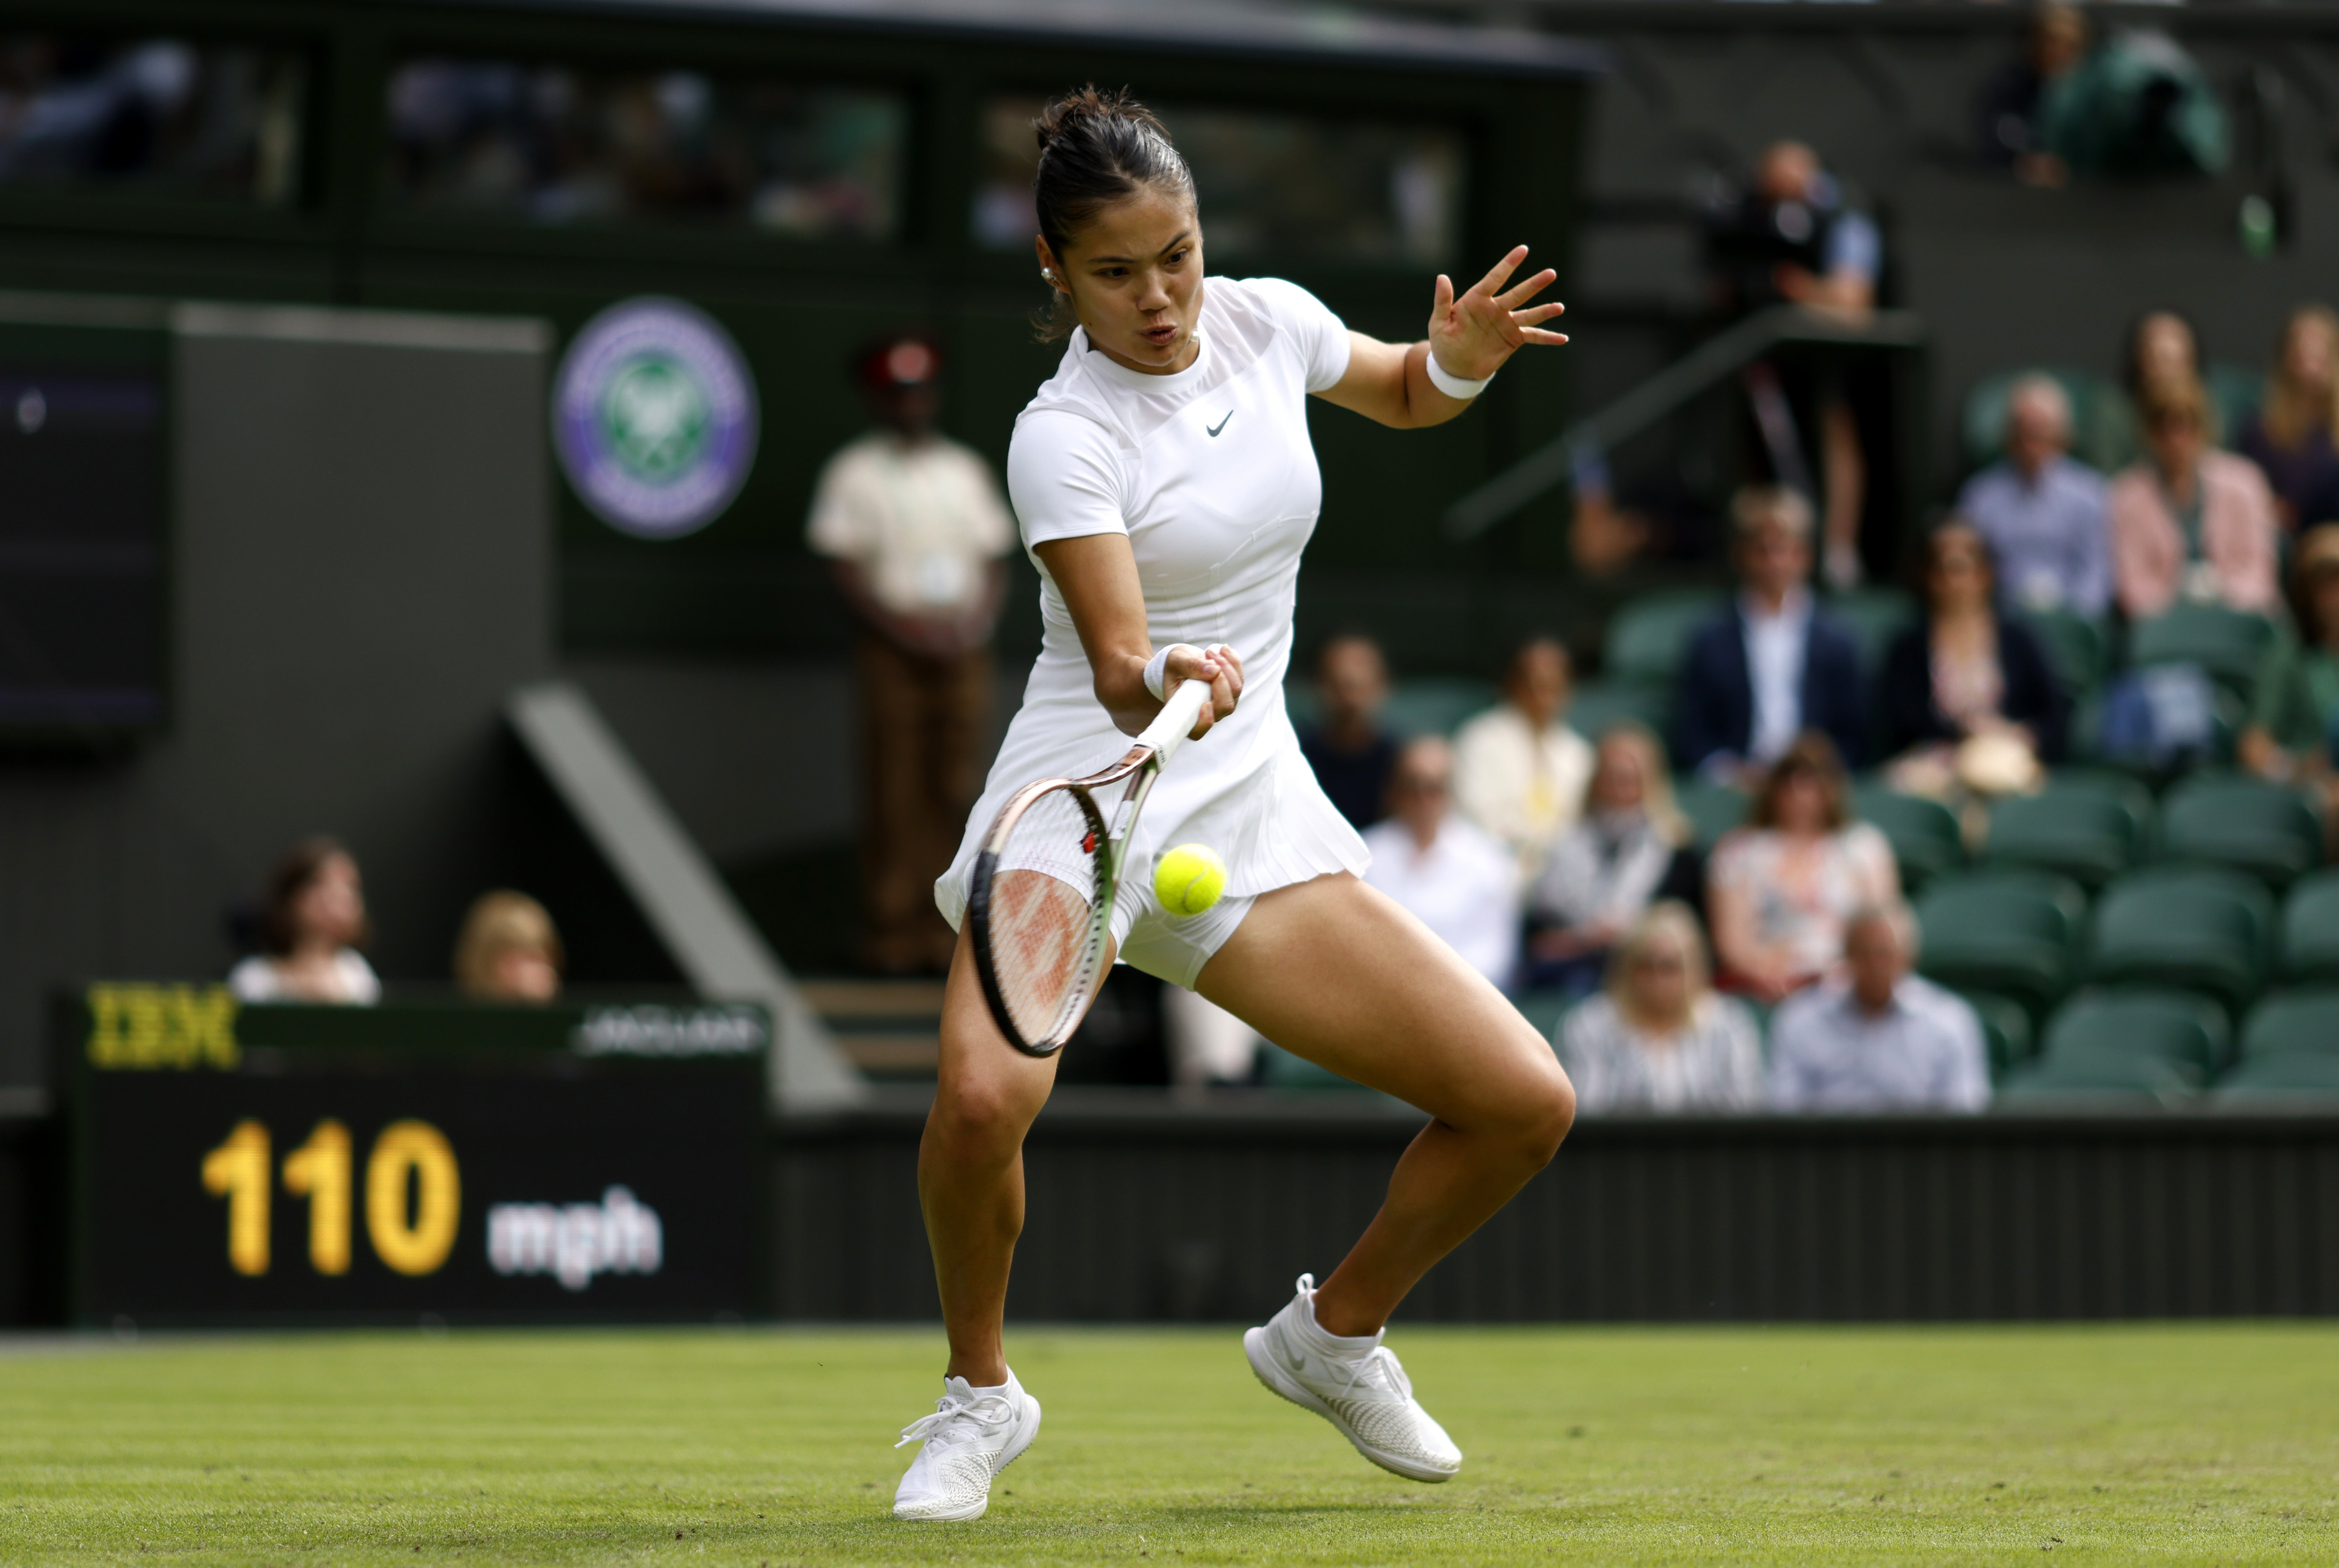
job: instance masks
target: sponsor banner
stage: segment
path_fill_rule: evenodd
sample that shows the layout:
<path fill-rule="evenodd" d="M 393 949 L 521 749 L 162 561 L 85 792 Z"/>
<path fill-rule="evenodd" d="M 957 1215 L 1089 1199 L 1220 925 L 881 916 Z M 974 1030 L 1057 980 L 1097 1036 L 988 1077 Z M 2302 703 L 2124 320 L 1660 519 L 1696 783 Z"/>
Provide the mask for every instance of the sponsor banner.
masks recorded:
<path fill-rule="evenodd" d="M 361 1039 L 351 1038 L 351 1009 L 242 1009 L 215 987 L 93 986 L 63 1011 L 74 1063 L 67 1109 L 75 1144 L 75 1317 L 97 1325 L 665 1318 L 745 1316 L 755 1308 L 755 1201 L 762 1167 L 765 1013 L 749 1006 L 449 1010 L 365 1009 Z"/>

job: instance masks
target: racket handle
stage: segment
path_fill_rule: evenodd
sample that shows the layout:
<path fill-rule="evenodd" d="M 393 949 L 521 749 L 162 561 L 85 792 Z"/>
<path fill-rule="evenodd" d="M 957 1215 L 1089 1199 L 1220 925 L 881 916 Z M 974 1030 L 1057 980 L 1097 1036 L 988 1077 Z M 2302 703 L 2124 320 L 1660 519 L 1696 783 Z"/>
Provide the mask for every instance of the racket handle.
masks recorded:
<path fill-rule="evenodd" d="M 1212 690 L 1208 682 L 1188 678 L 1172 689 L 1157 718 L 1137 737 L 1139 744 L 1153 748 L 1161 763 L 1165 765 L 1188 737 Z"/>

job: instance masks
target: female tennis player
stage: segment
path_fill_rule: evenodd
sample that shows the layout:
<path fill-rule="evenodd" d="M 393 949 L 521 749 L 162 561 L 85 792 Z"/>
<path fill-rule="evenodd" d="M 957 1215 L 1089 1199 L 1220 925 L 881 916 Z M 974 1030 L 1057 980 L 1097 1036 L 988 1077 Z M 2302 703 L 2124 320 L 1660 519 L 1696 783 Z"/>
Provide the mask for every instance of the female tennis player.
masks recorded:
<path fill-rule="evenodd" d="M 1110 928 L 1119 960 L 1201 993 L 1288 1050 L 1424 1109 L 1432 1119 L 1398 1162 L 1381 1211 L 1320 1288 L 1302 1274 L 1295 1299 L 1244 1341 L 1255 1374 L 1275 1392 L 1328 1418 L 1368 1460 L 1419 1482 L 1450 1479 L 1462 1454 L 1419 1404 L 1382 1329 L 1411 1287 L 1551 1159 L 1574 1117 L 1573 1091 L 1551 1049 L 1496 991 L 1406 912 L 1359 880 L 1367 852 L 1315 782 L 1287 717 L 1280 690 L 1292 652 L 1295 577 L 1320 508 L 1321 483 L 1306 422 L 1309 394 L 1398 429 L 1455 419 L 1519 347 L 1567 340 L 1542 325 L 1563 307 L 1527 302 L 1555 278 L 1547 270 L 1505 287 L 1527 253 L 1518 247 L 1464 294 L 1438 276 L 1427 340 L 1397 346 L 1351 331 L 1308 291 L 1282 280 L 1208 277 L 1192 178 L 1160 122 L 1134 101 L 1089 89 L 1060 98 L 1038 120 L 1037 258 L 1070 342 L 1059 370 L 1018 419 L 1007 468 L 1012 501 L 1042 578 L 1043 651 L 937 902 L 962 933 L 946 989 L 937 1094 L 920 1149 L 919 1185 L 951 1348 L 943 1397 L 903 1436 L 924 1444 L 896 1491 L 897 1518 L 968 1521 L 984 1514 L 992 1478 L 1034 1440 L 1041 1412 L 1003 1359 L 1003 1307 L 1025 1200 L 1021 1144 L 1052 1086 L 1055 1061 L 1013 1050 L 986 1006 L 965 920 L 979 842 L 1005 798 L 1030 780 L 1088 774 L 1118 759 L 1180 682 L 1209 685 L 1190 743 L 1160 778 L 1130 849 Z M 1226 895 L 1201 915 L 1171 917 L 1153 897 L 1149 871 L 1158 847 L 1191 841 L 1217 847 L 1229 867 Z"/>

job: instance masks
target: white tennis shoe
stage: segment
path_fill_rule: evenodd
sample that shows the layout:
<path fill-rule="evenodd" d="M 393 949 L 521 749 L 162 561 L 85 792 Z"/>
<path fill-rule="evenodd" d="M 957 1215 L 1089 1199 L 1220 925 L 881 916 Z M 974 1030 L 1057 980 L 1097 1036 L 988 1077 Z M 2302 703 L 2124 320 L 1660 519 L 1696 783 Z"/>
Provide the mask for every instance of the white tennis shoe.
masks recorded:
<path fill-rule="evenodd" d="M 893 1511 L 896 1519 L 952 1522 L 978 1520 L 986 1513 L 992 1481 L 1030 1446 L 1041 1426 L 1041 1406 L 1021 1386 L 1011 1370 L 1003 1386 L 976 1391 L 962 1377 L 949 1377 L 935 1411 L 904 1428 L 896 1448 L 917 1440 L 924 1444 L 899 1484 Z"/>
<path fill-rule="evenodd" d="M 1394 1473 L 1424 1483 L 1443 1483 L 1456 1474 L 1464 1456 L 1446 1433 L 1412 1396 L 1412 1386 L 1395 1353 L 1381 1343 L 1382 1334 L 1373 1336 L 1368 1348 L 1354 1354 L 1349 1347 L 1364 1342 L 1328 1336 L 1315 1321 L 1313 1275 L 1301 1275 L 1294 1299 L 1264 1326 L 1248 1330 L 1243 1339 L 1247 1357 L 1261 1383 L 1286 1399 L 1327 1417 L 1368 1461 Z"/>

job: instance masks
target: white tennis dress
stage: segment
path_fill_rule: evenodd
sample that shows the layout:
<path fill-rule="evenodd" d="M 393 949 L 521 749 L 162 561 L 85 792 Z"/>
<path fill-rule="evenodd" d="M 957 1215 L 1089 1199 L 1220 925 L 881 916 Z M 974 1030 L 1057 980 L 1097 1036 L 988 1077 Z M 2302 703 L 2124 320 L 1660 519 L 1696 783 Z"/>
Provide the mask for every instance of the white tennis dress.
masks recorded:
<path fill-rule="evenodd" d="M 1141 579 L 1152 646 L 1229 644 L 1243 660 L 1246 684 L 1235 713 L 1179 754 L 1156 783 L 1131 844 L 1114 924 L 1126 959 L 1184 985 L 1204 960 L 1148 962 L 1149 943 L 1128 940 L 1133 922 L 1177 922 L 1150 899 L 1150 866 L 1162 847 L 1196 841 L 1217 849 L 1229 866 L 1227 912 L 1238 920 L 1249 897 L 1333 872 L 1363 872 L 1369 853 L 1317 784 L 1286 713 L 1282 687 L 1291 659 L 1297 571 L 1321 508 L 1321 480 L 1307 427 L 1306 399 L 1345 375 L 1351 348 L 1343 322 L 1308 291 L 1281 279 L 1207 280 L 1193 365 L 1173 375 L 1141 375 L 1095 351 L 1076 328 L 1059 370 L 1019 417 L 1010 452 L 1007 486 L 1027 552 L 1050 540 L 1107 533 L 1128 534 Z M 1085 775 L 1110 764 L 1131 745 L 1094 696 L 1092 673 L 1061 593 L 1041 564 L 1043 646 L 952 868 L 936 883 L 937 905 L 954 928 L 962 921 L 980 840 L 1006 798 L 1035 778 Z M 1220 920 L 1209 949 L 1230 934 L 1234 922 Z"/>

